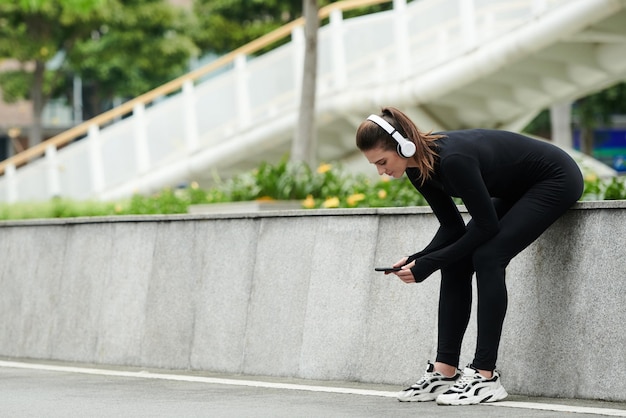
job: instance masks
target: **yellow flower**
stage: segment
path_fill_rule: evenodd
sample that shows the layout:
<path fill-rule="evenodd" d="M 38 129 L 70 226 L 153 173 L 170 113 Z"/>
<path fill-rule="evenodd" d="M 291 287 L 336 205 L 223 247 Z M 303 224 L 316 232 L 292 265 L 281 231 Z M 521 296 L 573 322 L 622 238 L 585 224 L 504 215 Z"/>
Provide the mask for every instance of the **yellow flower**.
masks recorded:
<path fill-rule="evenodd" d="M 392 179 L 389 176 L 385 175 L 383 175 L 380 180 L 383 182 L 388 182 Z"/>
<path fill-rule="evenodd" d="M 274 201 L 275 199 L 269 196 L 262 196 L 254 200 L 258 201 Z"/>
<path fill-rule="evenodd" d="M 322 205 L 325 208 L 335 208 L 339 207 L 340 202 L 338 197 L 332 197 L 327 199 L 326 199 Z"/>
<path fill-rule="evenodd" d="M 321 164 L 317 169 L 317 173 L 319 174 L 323 174 L 331 170 L 332 166 L 333 165 L 328 164 L 324 163 L 326 164 Z"/>
<path fill-rule="evenodd" d="M 356 194 L 350 195 L 346 200 L 349 206 L 355 206 L 358 202 L 363 200 L 365 199 L 365 195 L 362 193 L 358 193 Z"/>
<path fill-rule="evenodd" d="M 387 193 L 386 190 L 382 189 L 380 189 L 377 194 L 380 199 L 385 199 L 387 197 Z"/>
<path fill-rule="evenodd" d="M 307 195 L 306 199 L 302 201 L 302 206 L 307 209 L 311 209 L 315 207 L 315 201 L 312 195 Z"/>
<path fill-rule="evenodd" d="M 116 204 L 114 208 L 115 213 L 121 213 L 123 209 L 121 205 L 120 204 Z"/>
<path fill-rule="evenodd" d="M 192 181 L 190 185 L 190 188 L 194 190 L 197 190 L 199 187 L 199 185 L 196 181 Z"/>
<path fill-rule="evenodd" d="M 594 182 L 598 180 L 597 176 L 593 173 L 590 173 L 585 176 L 584 180 L 588 182 Z"/>

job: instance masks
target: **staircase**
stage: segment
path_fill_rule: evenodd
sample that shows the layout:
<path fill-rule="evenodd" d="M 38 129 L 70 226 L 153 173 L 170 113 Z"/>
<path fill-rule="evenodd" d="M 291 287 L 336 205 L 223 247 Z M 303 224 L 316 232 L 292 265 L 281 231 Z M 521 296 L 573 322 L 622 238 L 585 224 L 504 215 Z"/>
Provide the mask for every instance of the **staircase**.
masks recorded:
<path fill-rule="evenodd" d="M 626 0 L 433 0 L 393 0 L 393 10 L 344 19 L 343 11 L 386 1 L 382 0 L 350 0 L 325 6 L 319 13 L 330 22 L 320 28 L 316 117 L 319 161 L 348 161 L 361 158 L 355 151 L 354 132 L 363 119 L 387 104 L 403 109 L 424 130 L 445 130 L 474 127 L 520 130 L 544 108 L 559 103 L 574 100 L 626 79 Z M 303 22 L 302 18 L 201 68 L 80 125 L 0 164 L 0 201 L 9 202 L 47 199 L 53 196 L 81 199 L 117 199 L 195 181 L 207 186 L 217 174 L 222 178 L 257 166 L 262 161 L 276 161 L 289 152 L 297 116 L 304 49 Z M 291 41 L 257 57 L 251 54 L 288 35 Z"/>

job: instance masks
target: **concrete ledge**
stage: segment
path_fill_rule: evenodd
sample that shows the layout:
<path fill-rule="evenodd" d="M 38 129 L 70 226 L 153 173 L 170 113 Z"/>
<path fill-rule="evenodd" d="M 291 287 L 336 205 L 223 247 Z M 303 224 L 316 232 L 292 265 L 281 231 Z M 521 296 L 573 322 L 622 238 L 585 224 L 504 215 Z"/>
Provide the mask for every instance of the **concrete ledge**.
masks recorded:
<path fill-rule="evenodd" d="M 375 265 L 388 263 L 427 244 L 438 225 L 428 207 L 405 208 L 312 210 L 205 215 L 141 216 L 0 222 L 0 249 L 6 258 L 0 269 L 1 356 L 83 362 L 337 380 L 350 380 L 405 385 L 422 373 L 425 361 L 434 358 L 439 273 L 418 285 L 407 285 L 372 271 Z M 508 391 L 519 394 L 626 401 L 626 382 L 620 369 L 626 354 L 626 313 L 623 257 L 626 244 L 626 201 L 580 202 L 508 267 L 509 308 L 498 362 Z M 476 332 L 473 318 L 465 340 L 462 364 L 471 360 Z"/>

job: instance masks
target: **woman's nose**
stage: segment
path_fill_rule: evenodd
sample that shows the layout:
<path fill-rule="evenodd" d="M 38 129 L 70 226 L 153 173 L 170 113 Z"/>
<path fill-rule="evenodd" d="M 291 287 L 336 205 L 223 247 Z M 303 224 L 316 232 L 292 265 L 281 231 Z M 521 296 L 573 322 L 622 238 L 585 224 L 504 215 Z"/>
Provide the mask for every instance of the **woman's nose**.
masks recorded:
<path fill-rule="evenodd" d="M 379 175 L 381 175 L 385 174 L 385 171 L 383 167 L 379 166 L 378 165 L 377 170 Z"/>

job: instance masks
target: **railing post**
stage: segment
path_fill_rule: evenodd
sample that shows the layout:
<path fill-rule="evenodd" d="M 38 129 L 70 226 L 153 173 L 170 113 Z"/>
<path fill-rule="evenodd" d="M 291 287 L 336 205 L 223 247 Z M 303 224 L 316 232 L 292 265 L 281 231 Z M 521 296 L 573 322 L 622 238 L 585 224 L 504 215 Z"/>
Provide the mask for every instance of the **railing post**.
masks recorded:
<path fill-rule="evenodd" d="M 145 117 L 145 106 L 141 103 L 134 106 L 133 111 L 134 144 L 135 145 L 136 155 L 137 173 L 142 174 L 148 171 L 150 163 L 147 135 L 147 129 Z"/>
<path fill-rule="evenodd" d="M 56 146 L 52 145 L 47 145 L 45 153 L 46 168 L 47 174 L 47 185 L 48 197 L 52 198 L 61 196 L 61 189 L 59 177 L 59 171 Z"/>
<path fill-rule="evenodd" d="M 467 48 L 469 49 L 473 48 L 476 44 L 476 21 L 475 4 L 474 0 L 459 0 L 460 13 L 461 23 L 461 32 Z"/>
<path fill-rule="evenodd" d="M 347 79 L 347 74 L 343 24 L 343 15 L 341 9 L 334 9 L 330 15 L 330 25 L 332 37 L 331 44 L 335 87 L 338 89 L 345 87 Z"/>
<path fill-rule="evenodd" d="M 234 59 L 234 66 L 236 77 L 236 88 L 237 110 L 239 118 L 239 124 L 243 127 L 250 125 L 250 104 L 248 92 L 249 90 L 247 84 L 247 62 L 246 55 L 240 54 Z"/>
<path fill-rule="evenodd" d="M 397 11 L 397 10 L 402 9 L 403 12 L 406 5 L 406 0 L 393 0 L 392 5 L 393 5 L 393 9 Z"/>
<path fill-rule="evenodd" d="M 16 180 L 16 166 L 13 164 L 9 164 L 5 169 L 5 175 L 7 186 L 7 203 L 16 203 L 18 199 L 17 187 Z"/>
<path fill-rule="evenodd" d="M 406 7 L 406 0 L 393 0 L 394 16 L 394 35 L 396 47 L 397 65 L 399 78 L 404 78 L 409 75 L 410 55 L 410 45 L 409 34 L 407 26 Z"/>
<path fill-rule="evenodd" d="M 197 110 L 195 100 L 194 84 L 192 80 L 188 80 L 183 84 L 182 93 L 183 91 L 184 114 L 184 118 L 185 140 L 187 151 L 195 151 L 198 147 Z"/>
<path fill-rule="evenodd" d="M 90 163 L 92 186 L 92 195 L 97 196 L 104 190 L 105 181 L 104 180 L 104 173 L 102 160 L 101 145 L 98 125 L 89 125 L 88 134 Z"/>

